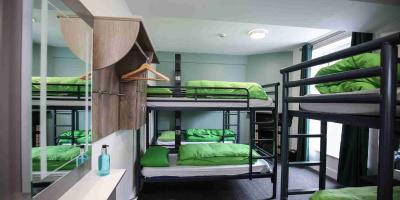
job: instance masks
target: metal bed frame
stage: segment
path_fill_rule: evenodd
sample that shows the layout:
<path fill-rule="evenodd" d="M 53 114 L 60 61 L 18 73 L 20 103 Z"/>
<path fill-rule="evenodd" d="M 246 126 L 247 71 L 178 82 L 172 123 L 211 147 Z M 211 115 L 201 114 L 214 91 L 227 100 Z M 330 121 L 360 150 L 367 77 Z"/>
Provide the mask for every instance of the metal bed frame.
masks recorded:
<path fill-rule="evenodd" d="M 265 89 L 271 89 L 271 91 L 267 91 L 267 94 L 274 96 L 274 107 L 250 107 L 249 102 L 249 93 L 247 89 L 241 88 L 208 87 L 206 88 L 166 86 L 156 86 L 159 88 L 168 88 L 172 89 L 174 97 L 182 97 L 187 95 L 187 89 L 194 89 L 195 93 L 190 95 L 194 98 L 189 100 L 184 100 L 184 102 L 190 101 L 193 102 L 207 102 L 207 99 L 198 99 L 210 96 L 241 97 L 244 99 L 238 99 L 234 102 L 245 102 L 247 106 L 245 107 L 223 107 L 219 108 L 211 107 L 147 107 L 146 128 L 146 149 L 149 145 L 149 114 L 154 111 L 158 111 L 162 110 L 167 111 L 176 111 L 191 110 L 196 111 L 200 110 L 205 111 L 221 111 L 225 112 L 234 111 L 246 111 L 250 113 L 250 129 L 249 140 L 250 144 L 249 159 L 249 173 L 238 175 L 214 176 L 172 177 L 145 177 L 141 175 L 141 167 L 138 159 L 141 157 L 141 139 L 140 128 L 136 133 L 136 157 L 135 170 L 137 179 L 136 188 L 137 193 L 139 194 L 143 183 L 158 182 L 171 182 L 175 181 L 179 182 L 188 181 L 209 181 L 235 179 L 247 179 L 251 180 L 254 178 L 270 178 L 273 185 L 273 193 L 270 199 L 274 199 L 276 197 L 277 181 L 277 138 L 278 124 L 277 120 L 279 99 L 278 94 L 278 89 L 279 83 L 274 83 L 261 86 Z M 257 124 L 264 124 L 266 123 L 270 123 L 274 128 L 273 138 L 265 139 L 255 139 L 255 129 Z M 253 172 L 253 168 L 252 161 L 257 159 L 263 159 L 273 166 L 272 172 L 262 174 Z M 203 89 L 217 89 L 221 90 L 228 89 L 236 89 L 245 91 L 245 95 L 212 94 L 197 93 Z M 273 122 L 261 122 L 256 121 L 256 111 L 271 111 L 275 117 Z M 269 142 L 273 143 L 273 152 L 269 152 L 256 145 L 260 142 Z M 176 131 L 176 147 L 180 146 L 180 131 Z M 254 157 L 251 153 L 253 150 L 260 154 L 260 156 Z M 227 123 L 227 117 L 225 116 L 223 121 Z M 165 101 L 169 101 L 171 100 L 165 97 Z M 224 127 L 230 125 L 225 123 L 224 123 Z M 170 150 L 170 154 L 174 152 L 174 150 Z M 225 101 L 222 98 L 221 102 Z"/>
<path fill-rule="evenodd" d="M 358 126 L 380 129 L 379 140 L 378 193 L 378 199 L 392 199 L 393 185 L 393 152 L 395 133 L 395 128 L 399 125 L 396 121 L 396 105 L 400 105 L 396 100 L 396 94 L 398 51 L 397 45 L 400 43 L 400 33 L 397 33 L 384 37 L 349 48 L 286 68 L 281 70 L 283 77 L 283 90 L 282 94 L 283 98 L 282 107 L 283 114 L 281 148 L 282 171 L 281 182 L 281 194 L 280 199 L 287 199 L 288 195 L 309 194 L 319 190 L 325 189 L 326 165 L 327 121 Z M 294 97 L 289 95 L 289 89 L 293 87 L 303 86 L 322 83 L 377 76 L 381 77 L 381 83 L 380 94 L 369 93 L 365 94 L 352 94 L 305 96 Z M 289 80 L 290 73 L 325 63 L 367 52 L 376 50 L 381 50 L 381 66 L 355 70 L 335 74 L 292 81 Z M 379 116 L 373 116 L 345 114 L 328 113 L 300 110 L 289 110 L 288 103 L 345 103 L 376 104 L 380 104 L 380 111 Z M 314 161 L 288 162 L 289 138 L 308 138 L 310 137 L 318 137 L 321 139 L 320 146 L 320 161 Z M 288 189 L 289 166 L 319 166 L 319 188 L 309 189 Z M 301 133 L 299 134 L 289 133 L 289 126 L 293 117 L 321 120 L 321 134 L 311 134 Z"/>
<path fill-rule="evenodd" d="M 79 129 L 79 112 L 86 109 L 84 106 L 74 106 L 66 105 L 60 106 L 48 105 L 46 110 L 52 110 L 55 112 L 52 112 L 54 121 L 53 120 L 54 134 L 54 143 L 57 144 L 60 139 L 71 139 L 71 145 L 75 144 L 76 137 L 74 135 L 75 130 Z M 65 86 L 76 87 L 76 90 L 72 91 L 47 90 L 47 94 L 53 96 L 47 96 L 47 100 L 60 101 L 85 101 L 85 95 L 81 95 L 84 93 L 86 85 L 84 84 L 63 84 L 47 83 L 46 86 Z M 69 137 L 65 137 L 57 136 L 57 127 L 71 127 L 72 135 Z M 68 115 L 69 113 L 71 116 L 71 124 L 57 124 L 57 115 Z M 32 91 L 32 100 L 40 100 L 40 91 Z M 35 109 L 41 108 L 37 105 L 33 105 L 32 108 Z M 40 83 L 32 83 L 32 85 L 40 86 Z M 71 111 L 70 113 L 64 111 Z M 56 112 L 60 110 L 62 112 Z"/>

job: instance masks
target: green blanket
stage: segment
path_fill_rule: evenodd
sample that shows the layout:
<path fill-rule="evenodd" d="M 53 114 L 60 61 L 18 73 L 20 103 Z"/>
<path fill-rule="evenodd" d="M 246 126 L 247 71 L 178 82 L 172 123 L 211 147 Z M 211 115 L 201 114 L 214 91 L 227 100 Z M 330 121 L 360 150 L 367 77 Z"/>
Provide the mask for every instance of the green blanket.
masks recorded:
<path fill-rule="evenodd" d="M 175 131 L 162 131 L 160 137 L 159 135 L 159 140 L 165 142 L 175 141 Z"/>
<path fill-rule="evenodd" d="M 376 200 L 377 196 L 377 187 L 375 186 L 369 186 L 365 187 L 352 187 L 340 189 L 335 189 L 323 190 L 315 192 L 311 197 L 310 200 Z M 393 199 L 400 199 L 400 186 L 395 186 L 394 189 L 393 195 Z"/>
<path fill-rule="evenodd" d="M 232 130 L 226 129 L 225 128 L 225 133 L 224 135 L 223 130 L 219 129 L 188 129 L 185 134 L 185 140 L 189 142 L 217 142 L 222 141 L 222 139 L 223 135 L 225 136 L 224 141 L 235 141 L 235 137 L 236 135 Z"/>
<path fill-rule="evenodd" d="M 48 170 L 54 170 L 69 161 L 75 158 L 79 155 L 80 151 L 79 147 L 63 145 L 61 146 L 47 146 L 47 159 L 48 167 L 47 165 Z M 35 171 L 40 171 L 40 147 L 36 147 L 32 148 L 32 170 Z M 72 161 L 61 169 L 62 170 L 70 170 L 74 168 L 75 168 L 76 162 Z"/>
<path fill-rule="evenodd" d="M 69 86 L 63 85 L 62 84 L 70 84 L 81 85 L 80 90 L 83 95 L 85 92 L 85 88 L 84 86 L 86 81 L 84 80 L 79 79 L 79 77 L 47 77 L 46 82 L 47 80 L 47 84 L 59 84 L 61 85 L 47 85 L 47 90 L 49 91 L 62 92 L 64 91 L 71 92 L 77 92 L 78 88 L 78 86 L 74 86 L 70 85 Z M 32 91 L 35 92 L 39 92 L 40 90 L 40 86 L 39 84 L 35 85 L 32 84 Z M 40 77 L 32 77 L 32 83 L 40 83 Z M 55 95 L 57 95 L 53 93 L 48 93 L 49 96 Z M 71 94 L 65 93 L 65 94 L 61 94 L 63 95 L 75 95 L 76 94 Z M 62 93 L 57 93 L 58 95 L 62 95 L 60 94 Z"/>
<path fill-rule="evenodd" d="M 65 131 L 59 136 L 58 145 L 71 144 L 72 142 L 72 138 L 71 140 L 72 135 L 72 131 Z M 75 140 L 75 144 L 85 144 L 86 140 L 85 139 L 85 130 L 75 130 L 74 133 Z M 89 145 L 92 141 L 92 134 L 91 130 L 89 130 L 88 134 L 89 136 L 88 141 Z"/>
<path fill-rule="evenodd" d="M 219 81 L 199 80 L 195 80 L 191 81 L 187 81 L 186 84 L 187 87 L 214 87 L 237 88 L 246 88 L 249 92 L 249 97 L 252 99 L 260 99 L 264 100 L 268 98 L 266 93 L 260 85 L 256 83 L 246 82 L 231 82 Z M 218 98 L 246 98 L 243 96 L 236 97 L 232 96 L 215 96 L 216 94 L 239 95 L 247 95 L 247 91 L 240 89 L 197 89 L 197 91 L 194 89 L 187 89 L 187 94 L 191 97 L 195 93 L 203 95 L 207 97 Z"/>
<path fill-rule="evenodd" d="M 211 143 L 209 144 L 192 144 L 182 145 L 179 150 L 179 154 L 178 165 L 204 166 L 221 165 L 228 165 L 249 164 L 249 145 L 239 144 L 215 143 Z M 254 157 L 259 155 L 257 153 L 253 152 Z M 253 160 L 253 164 L 254 162 L 257 160 Z"/>
<path fill-rule="evenodd" d="M 171 97 L 172 95 L 172 91 L 170 89 L 166 88 L 156 88 L 148 87 L 147 90 L 147 95 L 153 97 Z"/>
<path fill-rule="evenodd" d="M 365 53 L 362 54 L 343 59 L 330 66 L 325 67 L 321 69 L 317 72 L 316 77 L 348 71 L 357 69 L 361 69 L 380 66 L 380 55 L 375 53 Z M 317 84 L 316 87 L 318 91 L 322 94 L 338 93 L 343 92 L 349 92 L 365 90 L 370 90 L 375 89 L 380 87 L 380 77 L 370 77 L 368 78 L 362 78 L 350 80 L 333 82 Z M 400 63 L 398 66 L 398 80 L 400 77 Z"/>

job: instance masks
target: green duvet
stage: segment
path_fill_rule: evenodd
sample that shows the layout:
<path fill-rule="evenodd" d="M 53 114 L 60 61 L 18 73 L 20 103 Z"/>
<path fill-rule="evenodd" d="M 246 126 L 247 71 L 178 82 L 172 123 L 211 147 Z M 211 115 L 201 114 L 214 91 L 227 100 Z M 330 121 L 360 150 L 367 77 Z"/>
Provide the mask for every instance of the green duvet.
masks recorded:
<path fill-rule="evenodd" d="M 78 77 L 47 77 L 47 84 L 70 84 L 81 85 L 80 90 L 83 93 L 81 94 L 85 93 L 85 88 L 84 86 L 86 81 L 82 80 Z M 74 92 L 78 91 L 78 86 L 74 86 L 56 85 L 47 85 L 47 90 L 50 91 L 61 92 L 65 91 L 70 92 Z M 32 84 L 32 91 L 35 92 L 39 92 L 40 90 L 40 77 L 32 77 L 32 83 L 37 83 L 37 85 Z M 56 95 L 53 93 L 48 93 L 48 95 Z M 68 95 L 66 92 L 65 96 L 66 95 Z M 74 94 L 69 94 L 69 95 L 73 95 Z"/>
<path fill-rule="evenodd" d="M 72 131 L 64 131 L 59 137 L 58 143 L 59 145 L 70 144 L 72 143 L 72 138 L 71 140 L 72 135 Z M 78 144 L 85 144 L 86 140 L 85 139 L 85 130 L 76 130 L 74 131 L 75 143 Z M 92 135 L 91 130 L 89 130 L 88 135 L 89 135 L 88 142 L 89 143 L 93 142 L 92 141 Z"/>
<path fill-rule="evenodd" d="M 352 70 L 361 69 L 380 66 L 380 55 L 375 53 L 365 53 L 362 54 L 343 59 L 330 66 L 325 67 L 321 69 L 317 72 L 316 77 L 348 71 Z M 343 92 L 349 92 L 365 90 L 370 90 L 375 89 L 380 87 L 380 77 L 371 77 L 369 78 L 362 78 L 350 80 L 333 82 L 327 83 L 317 84 L 316 87 L 318 91 L 322 94 L 338 93 Z M 398 80 L 400 77 L 400 63 L 398 66 Z"/>
<path fill-rule="evenodd" d="M 224 134 L 222 129 L 188 129 L 185 134 L 185 140 L 189 142 L 217 142 L 222 141 L 223 134 L 225 136 L 223 141 L 235 141 L 235 138 L 236 134 L 231 130 L 227 129 L 226 128 Z"/>
<path fill-rule="evenodd" d="M 171 97 L 172 95 L 172 91 L 170 89 L 166 88 L 156 88 L 148 87 L 147 90 L 147 94 L 148 96 L 157 97 Z"/>
<path fill-rule="evenodd" d="M 331 189 L 318 191 L 313 194 L 310 199 L 311 200 L 376 200 L 377 196 L 377 187 L 375 186 L 369 186 L 365 187 L 352 187 L 340 189 Z M 400 199 L 400 186 L 395 186 L 394 189 L 393 195 L 393 199 Z"/>
<path fill-rule="evenodd" d="M 80 147 L 61 145 L 63 146 L 47 146 L 47 161 L 48 165 L 47 167 L 49 171 L 57 169 L 57 168 L 78 156 L 80 152 Z M 36 147 L 32 148 L 32 170 L 35 171 L 40 171 L 40 147 Z M 76 162 L 72 161 L 61 169 L 62 170 L 70 170 L 76 167 Z"/>
<path fill-rule="evenodd" d="M 211 143 L 209 144 L 192 144 L 182 145 L 179 150 L 179 154 L 178 165 L 204 166 L 223 165 L 228 165 L 249 164 L 249 146 L 244 144 L 238 144 L 216 143 Z M 257 153 L 253 152 L 254 157 L 259 155 Z M 255 161 L 253 159 L 253 164 Z"/>
<path fill-rule="evenodd" d="M 244 88 L 249 91 L 249 95 L 251 99 L 260 99 L 264 100 L 268 98 L 267 94 L 259 84 L 250 82 L 230 82 L 220 81 L 198 80 L 194 80 L 192 81 L 187 81 L 186 84 L 187 87 L 213 87 L 236 88 Z M 244 96 L 235 97 L 233 96 L 224 96 L 222 95 L 247 95 L 247 91 L 240 89 L 197 89 L 197 91 L 194 89 L 187 89 L 187 93 L 190 97 L 195 93 L 203 95 L 207 97 L 218 98 L 244 98 Z M 217 94 L 221 94 L 222 96 L 216 96 Z"/>

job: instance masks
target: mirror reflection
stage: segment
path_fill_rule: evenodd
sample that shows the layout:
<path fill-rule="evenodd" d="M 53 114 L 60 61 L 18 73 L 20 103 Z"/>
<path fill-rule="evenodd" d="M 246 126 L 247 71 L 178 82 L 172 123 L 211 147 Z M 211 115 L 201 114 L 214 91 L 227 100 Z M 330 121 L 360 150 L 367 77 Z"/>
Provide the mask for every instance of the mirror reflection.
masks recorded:
<path fill-rule="evenodd" d="M 91 149 L 91 79 L 81 75 L 91 71 L 91 32 L 88 32 L 83 45 L 86 49 L 81 51 L 86 52 L 84 60 L 73 53 L 65 41 L 62 29 L 62 20 L 68 21 L 69 17 L 76 16 L 61 0 L 35 0 L 32 15 L 32 36 L 33 40 L 32 49 L 32 146 L 31 154 L 32 164 L 32 195 L 35 195 L 75 168 L 80 166 L 90 159 Z"/>

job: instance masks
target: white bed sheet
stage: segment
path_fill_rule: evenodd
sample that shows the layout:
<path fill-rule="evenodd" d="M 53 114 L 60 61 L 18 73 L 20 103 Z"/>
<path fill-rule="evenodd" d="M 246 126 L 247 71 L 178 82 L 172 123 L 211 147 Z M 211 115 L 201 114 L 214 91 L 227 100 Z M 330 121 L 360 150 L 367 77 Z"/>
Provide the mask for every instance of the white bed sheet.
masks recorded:
<path fill-rule="evenodd" d="M 158 138 L 157 143 L 157 145 L 175 145 L 175 141 L 160 141 Z M 215 142 L 190 142 L 182 140 L 181 143 L 182 145 L 189 144 L 202 144 L 213 143 L 217 143 Z M 226 141 L 223 143 L 233 143 L 233 141 Z"/>
<path fill-rule="evenodd" d="M 343 114 L 349 114 L 370 115 L 375 115 L 379 114 L 379 104 L 368 104 L 348 103 L 300 103 L 300 108 L 304 110 L 318 112 L 332 113 Z M 342 93 L 330 94 L 323 94 L 326 95 L 336 95 L 345 94 L 376 93 L 380 93 L 380 89 L 375 89 L 377 90 L 362 91 Z M 400 101 L 400 88 L 398 88 L 397 91 L 397 100 Z M 397 106 L 397 113 L 400 113 L 400 106 Z M 311 95 L 306 95 L 309 96 L 317 96 L 321 94 L 313 94 Z"/>
<path fill-rule="evenodd" d="M 165 98 L 167 97 L 148 97 L 147 100 L 147 106 L 152 107 L 184 107 L 182 108 L 191 107 L 199 107 L 199 108 L 203 107 L 220 108 L 239 107 L 243 107 L 243 108 L 247 107 L 247 102 L 233 102 L 239 100 L 237 99 L 200 99 L 202 100 L 206 100 L 209 102 L 194 102 L 194 98 L 188 98 L 182 97 L 184 98 L 171 97 Z M 269 100 L 251 99 L 249 101 L 249 106 L 257 108 L 258 107 L 274 107 L 273 100 L 270 98 L 267 99 Z M 192 102 L 180 102 L 178 101 L 183 101 L 181 100 L 191 100 Z M 152 100 L 159 100 L 157 101 L 150 101 Z M 167 101 L 161 101 L 163 100 L 169 100 Z"/>
<path fill-rule="evenodd" d="M 142 175 L 146 177 L 167 177 L 165 176 L 174 177 L 180 177 L 203 176 L 211 176 L 234 175 L 247 174 L 249 169 L 249 164 L 239 165 L 231 165 L 209 166 L 180 166 L 176 164 L 177 158 L 177 154 L 169 154 L 170 167 L 144 167 L 142 170 Z M 255 163 L 253 165 L 253 172 L 260 173 L 267 173 L 272 171 L 272 166 L 264 160 L 260 159 Z"/>

